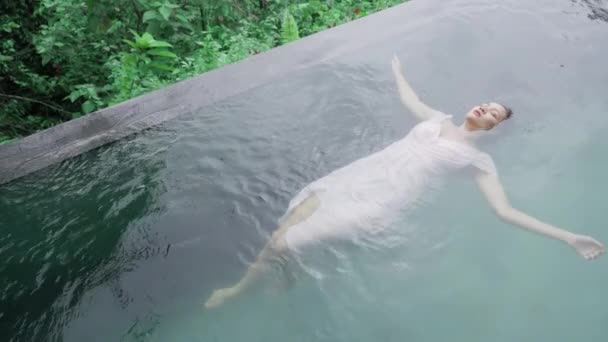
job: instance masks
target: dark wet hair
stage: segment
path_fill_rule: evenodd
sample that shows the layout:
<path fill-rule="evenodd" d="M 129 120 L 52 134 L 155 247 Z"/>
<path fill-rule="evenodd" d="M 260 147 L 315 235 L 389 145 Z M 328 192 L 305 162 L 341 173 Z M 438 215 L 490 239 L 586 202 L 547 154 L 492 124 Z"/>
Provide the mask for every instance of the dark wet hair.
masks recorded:
<path fill-rule="evenodd" d="M 506 115 L 505 120 L 510 118 L 511 117 L 513 113 L 512 109 L 503 104 L 499 104 L 505 109 Z"/>

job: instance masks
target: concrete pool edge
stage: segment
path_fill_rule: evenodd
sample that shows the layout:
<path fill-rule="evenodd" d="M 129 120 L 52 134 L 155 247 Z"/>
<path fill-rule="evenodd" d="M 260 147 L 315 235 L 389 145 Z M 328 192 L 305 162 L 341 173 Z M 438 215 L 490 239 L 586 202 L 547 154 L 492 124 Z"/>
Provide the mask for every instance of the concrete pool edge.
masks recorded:
<path fill-rule="evenodd" d="M 418 1 L 407 2 L 302 39 L 268 51 L 151 92 L 90 114 L 64 123 L 4 145 L 0 145 L 0 185 L 57 163 L 176 117 L 181 114 L 190 112 L 271 82 L 289 73 L 327 62 L 334 57 L 375 44 L 380 36 L 384 37 L 404 31 L 415 19 L 422 18 L 433 12 L 428 6 L 420 5 Z M 404 16 L 409 20 L 404 22 Z"/>

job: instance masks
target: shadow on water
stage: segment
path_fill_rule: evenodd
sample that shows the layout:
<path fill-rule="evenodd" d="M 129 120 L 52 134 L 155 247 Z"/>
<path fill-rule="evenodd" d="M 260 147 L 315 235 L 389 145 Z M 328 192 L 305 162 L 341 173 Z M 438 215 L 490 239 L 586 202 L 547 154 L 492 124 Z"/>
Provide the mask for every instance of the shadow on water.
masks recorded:
<path fill-rule="evenodd" d="M 589 12 L 587 15 L 588 18 L 592 20 L 598 20 L 603 21 L 608 23 L 608 1 L 604 0 L 572 0 L 573 3 L 582 5 L 586 7 Z"/>
<path fill-rule="evenodd" d="M 119 252 L 121 238 L 134 220 L 163 210 L 158 199 L 165 191 L 161 175 L 165 167 L 163 159 L 158 157 L 163 151 L 145 144 L 147 131 L 135 137 L 91 152 L 0 187 L 1 196 L 0 201 L 0 261 L 0 290 L 2 294 L 0 304 L 0 335 L 8 341 L 62 341 L 61 330 L 76 314 L 74 310 L 85 292 L 104 283 L 110 283 L 122 273 L 132 260 L 163 252 L 160 247 L 137 251 L 127 254 Z M 114 295 L 122 303 L 129 302 L 118 286 L 112 286 Z"/>

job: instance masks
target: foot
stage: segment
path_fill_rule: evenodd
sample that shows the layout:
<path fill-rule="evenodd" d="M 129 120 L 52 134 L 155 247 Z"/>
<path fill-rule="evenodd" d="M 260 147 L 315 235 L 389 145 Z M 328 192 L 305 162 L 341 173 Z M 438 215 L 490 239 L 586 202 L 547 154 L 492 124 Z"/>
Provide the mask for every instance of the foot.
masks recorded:
<path fill-rule="evenodd" d="M 220 306 L 231 298 L 235 297 L 238 292 L 233 288 L 224 288 L 222 289 L 215 290 L 205 304 L 205 307 L 208 309 L 216 308 Z"/>
<path fill-rule="evenodd" d="M 605 251 L 603 244 L 592 238 L 588 236 L 580 235 L 576 235 L 567 243 L 571 246 L 577 251 L 577 253 L 587 260 L 591 260 L 596 258 L 603 254 Z"/>

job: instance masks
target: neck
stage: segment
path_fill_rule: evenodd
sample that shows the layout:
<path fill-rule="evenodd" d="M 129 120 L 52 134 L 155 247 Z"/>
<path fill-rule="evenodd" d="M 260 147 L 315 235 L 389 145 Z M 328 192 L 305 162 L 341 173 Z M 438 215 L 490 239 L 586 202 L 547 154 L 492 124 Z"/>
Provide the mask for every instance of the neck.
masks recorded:
<path fill-rule="evenodd" d="M 459 128 L 463 137 L 468 140 L 474 140 L 480 136 L 486 131 L 476 126 L 471 124 L 466 120 L 465 121 L 461 126 L 460 124 Z"/>
<path fill-rule="evenodd" d="M 470 122 L 471 121 L 465 119 L 465 120 L 461 126 L 460 126 L 463 130 L 472 132 L 475 131 L 480 130 L 480 128 L 474 124 Z"/>

